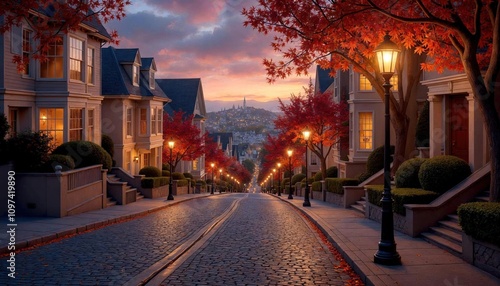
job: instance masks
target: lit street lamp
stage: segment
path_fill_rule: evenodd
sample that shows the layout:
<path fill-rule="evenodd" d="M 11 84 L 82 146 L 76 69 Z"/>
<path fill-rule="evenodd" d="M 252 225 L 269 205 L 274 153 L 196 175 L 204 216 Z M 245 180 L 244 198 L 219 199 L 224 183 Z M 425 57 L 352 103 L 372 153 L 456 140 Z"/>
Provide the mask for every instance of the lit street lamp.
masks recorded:
<path fill-rule="evenodd" d="M 273 192 L 274 186 L 274 178 L 276 171 L 276 170 L 274 167 L 271 174 L 272 178 L 271 176 L 271 187 L 272 185 L 271 189 L 271 193 L 275 193 Z"/>
<path fill-rule="evenodd" d="M 281 196 L 281 163 L 277 163 L 278 169 L 278 196 Z"/>
<path fill-rule="evenodd" d="M 311 205 L 309 198 L 309 195 L 310 191 L 308 181 L 308 145 L 309 139 L 311 132 L 307 129 L 302 132 L 305 140 L 306 142 L 305 163 L 305 174 L 306 172 L 305 180 L 305 193 L 303 206 L 306 207 L 312 206 Z"/>
<path fill-rule="evenodd" d="M 219 192 L 222 193 L 222 184 L 221 186 L 222 182 L 222 174 L 223 170 L 221 169 L 219 169 L 219 175 L 220 173 L 219 182 Z"/>
<path fill-rule="evenodd" d="M 293 150 L 289 149 L 287 152 L 289 159 L 289 169 L 290 173 L 289 190 L 289 194 L 288 199 L 293 199 L 292 192 L 292 167 L 291 160 L 293 152 Z"/>
<path fill-rule="evenodd" d="M 400 50 L 395 43 L 390 40 L 390 36 L 386 34 L 383 41 L 375 50 L 376 56 L 380 71 L 384 79 L 385 99 L 384 97 L 385 109 L 385 128 L 384 157 L 384 189 L 381 201 L 382 205 L 381 239 L 378 245 L 378 250 L 374 255 L 374 262 L 379 264 L 390 265 L 401 265 L 401 258 L 396 249 L 396 244 L 394 238 L 394 230 L 391 191 L 390 159 L 390 112 L 389 105 L 391 84 L 390 80 L 395 72 L 396 63 Z"/>
<path fill-rule="evenodd" d="M 170 166 L 170 172 L 169 187 L 169 191 L 168 195 L 167 200 L 174 200 L 174 198 L 172 194 L 172 190 L 173 172 L 173 163 L 172 152 L 174 147 L 174 143 L 175 143 L 171 138 L 169 142 L 168 140 L 168 146 L 170 150 L 170 158 L 169 162 Z"/>
<path fill-rule="evenodd" d="M 215 164 L 213 163 L 211 163 L 212 173 L 211 191 L 210 194 L 214 194 L 214 168 Z"/>

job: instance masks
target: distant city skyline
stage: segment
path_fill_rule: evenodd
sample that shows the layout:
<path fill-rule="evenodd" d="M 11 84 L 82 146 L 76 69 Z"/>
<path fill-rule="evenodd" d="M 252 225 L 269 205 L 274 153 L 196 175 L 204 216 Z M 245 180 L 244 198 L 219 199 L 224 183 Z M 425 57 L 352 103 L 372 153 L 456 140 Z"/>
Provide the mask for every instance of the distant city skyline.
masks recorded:
<path fill-rule="evenodd" d="M 289 98 L 291 94 L 301 93 L 314 74 L 298 77 L 292 76 L 286 79 L 278 79 L 273 85 L 267 82 L 265 68 L 262 63 L 264 58 L 279 59 L 270 45 L 273 36 L 261 34 L 251 28 L 242 26 L 245 19 L 241 14 L 242 8 L 258 5 L 257 0 L 239 0 L 235 1 L 219 0 L 210 1 L 202 0 L 181 1 L 177 0 L 160 1 L 156 0 L 145 0 L 143 1 L 132 1 L 132 5 L 128 6 L 126 17 L 120 21 L 112 21 L 104 25 L 110 30 L 116 30 L 119 34 L 120 44 L 115 48 L 139 48 L 142 57 L 154 57 L 157 65 L 157 78 L 201 78 L 205 100 L 212 101 L 238 101 L 244 97 L 248 100 L 263 102 L 276 101 L 277 98 Z"/>
<path fill-rule="evenodd" d="M 245 97 L 240 100 L 227 101 L 217 100 L 205 100 L 205 106 L 207 112 L 217 112 L 222 110 L 227 109 L 233 108 L 243 107 Z M 280 112 L 278 99 L 264 102 L 262 101 L 258 101 L 246 99 L 246 107 L 251 107 L 263 109 L 274 112 Z M 282 99 L 284 103 L 288 103 L 290 101 L 287 99 Z"/>

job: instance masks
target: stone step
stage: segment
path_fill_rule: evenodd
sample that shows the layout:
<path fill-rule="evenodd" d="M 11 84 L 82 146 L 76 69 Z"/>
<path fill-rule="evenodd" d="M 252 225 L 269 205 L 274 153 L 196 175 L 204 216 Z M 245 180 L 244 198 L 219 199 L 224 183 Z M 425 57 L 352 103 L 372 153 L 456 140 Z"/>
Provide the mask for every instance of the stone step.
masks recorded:
<path fill-rule="evenodd" d="M 442 227 L 448 229 L 457 233 L 462 233 L 462 231 L 461 227 L 458 223 L 458 221 L 444 220 L 440 221 L 439 221 L 437 225 L 438 227 Z"/>
<path fill-rule="evenodd" d="M 435 233 L 429 232 L 424 232 L 420 234 L 422 238 L 430 243 L 439 247 L 459 257 L 461 257 L 462 253 L 462 246 L 457 243 L 454 243 L 447 239 Z"/>
<path fill-rule="evenodd" d="M 107 207 L 113 206 L 117 204 L 117 202 L 110 197 L 107 197 L 107 204 L 106 202 Z"/>
<path fill-rule="evenodd" d="M 365 214 L 365 207 L 361 205 L 357 204 L 353 204 L 352 206 L 351 204 L 351 208 L 363 214 Z"/>
<path fill-rule="evenodd" d="M 457 245 L 462 245 L 462 233 L 459 233 L 455 231 L 446 228 L 438 227 L 430 227 L 430 232 L 438 235 L 450 241 L 451 242 L 459 244 Z"/>

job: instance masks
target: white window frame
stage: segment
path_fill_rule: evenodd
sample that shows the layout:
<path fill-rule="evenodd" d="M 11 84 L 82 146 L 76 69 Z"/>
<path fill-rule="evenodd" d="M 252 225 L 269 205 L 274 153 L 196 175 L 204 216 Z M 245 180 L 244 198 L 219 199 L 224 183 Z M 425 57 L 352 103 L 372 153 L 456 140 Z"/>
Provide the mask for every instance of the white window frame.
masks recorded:
<path fill-rule="evenodd" d="M 69 113 L 69 141 L 76 141 L 83 140 L 83 109 L 81 108 L 70 108 Z"/>
<path fill-rule="evenodd" d="M 33 60 L 31 57 L 33 42 L 33 31 L 29 29 L 23 28 L 22 31 L 22 53 L 23 61 L 28 60 L 25 64 L 22 73 L 24 77 L 29 77 L 29 78 L 33 77 L 32 73 L 33 65 Z"/>
<path fill-rule="evenodd" d="M 89 141 L 93 141 L 95 137 L 94 135 L 95 131 L 95 109 L 89 109 L 87 112 L 87 140 Z"/>
<path fill-rule="evenodd" d="M 69 76 L 70 80 L 74 81 L 83 82 L 84 72 L 84 65 L 85 59 L 84 55 L 85 47 L 85 41 L 81 39 L 74 37 L 70 37 L 69 58 Z"/>
<path fill-rule="evenodd" d="M 139 86 L 140 69 L 138 65 L 134 64 L 132 67 L 132 82 L 134 86 Z"/>
<path fill-rule="evenodd" d="M 155 75 L 154 70 L 150 69 L 149 72 L 149 85 L 150 89 L 155 89 Z"/>
<path fill-rule="evenodd" d="M 139 113 L 139 134 L 142 135 L 147 135 L 148 133 L 148 110 L 147 108 L 140 108 Z"/>
<path fill-rule="evenodd" d="M 367 151 L 368 150 L 373 150 L 374 142 L 374 115 L 373 111 L 360 111 L 358 114 L 358 140 L 359 150 Z M 368 117 L 371 117 L 371 129 L 367 128 L 361 128 L 363 127 L 361 126 L 366 127 L 366 124 L 362 125 L 361 118 L 362 113 L 363 114 L 367 114 Z M 369 143 L 364 142 L 366 138 L 367 140 L 368 138 Z M 369 148 L 365 145 L 370 144 Z"/>
<path fill-rule="evenodd" d="M 127 137 L 131 137 L 133 133 L 133 110 L 131 107 L 127 107 L 126 110 L 126 135 Z"/>
<path fill-rule="evenodd" d="M 64 72 L 65 68 L 64 61 L 65 63 L 64 56 L 64 40 L 61 36 L 57 36 L 54 38 L 54 42 L 50 44 L 49 50 L 46 54 L 47 60 L 40 63 L 40 79 L 64 79 Z M 55 38 L 60 38 L 60 41 L 56 41 Z M 56 69 L 60 66 L 60 70 Z M 45 69 L 45 75 L 44 71 Z"/>
<path fill-rule="evenodd" d="M 93 47 L 88 47 L 87 50 L 87 61 L 86 66 L 87 64 L 86 76 L 86 80 L 87 84 L 94 85 L 95 83 L 95 48 Z"/>

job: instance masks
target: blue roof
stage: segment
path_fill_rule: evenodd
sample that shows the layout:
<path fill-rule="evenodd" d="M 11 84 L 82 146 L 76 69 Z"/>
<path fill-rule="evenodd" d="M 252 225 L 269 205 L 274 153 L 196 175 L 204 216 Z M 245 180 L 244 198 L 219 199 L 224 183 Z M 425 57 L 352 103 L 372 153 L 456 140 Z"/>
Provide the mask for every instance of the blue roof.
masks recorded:
<path fill-rule="evenodd" d="M 182 111 L 189 115 L 194 114 L 195 106 L 199 91 L 201 87 L 201 78 L 187 78 L 185 79 L 158 79 L 157 83 L 163 91 L 172 101 L 164 107 L 169 106 L 173 110 L 178 111 Z M 165 112 L 170 112 L 165 108 L 164 108 Z"/>
<path fill-rule="evenodd" d="M 319 88 L 317 85 L 316 89 L 320 91 L 322 93 L 324 93 L 330 85 L 334 83 L 334 78 L 330 77 L 330 75 L 331 69 L 325 69 L 321 68 L 318 64 L 316 71 L 316 75 L 317 79 L 316 78 L 316 83 L 319 84 Z"/>
<path fill-rule="evenodd" d="M 102 95 L 122 95 L 127 96 L 127 95 L 150 96 L 167 97 L 161 88 L 150 89 L 148 81 L 149 79 L 140 74 L 139 86 L 132 85 L 132 81 L 123 64 L 133 63 L 139 52 L 138 49 L 117 49 L 113 47 L 110 47 L 101 49 L 101 63 L 102 71 L 101 75 L 102 79 Z"/>

